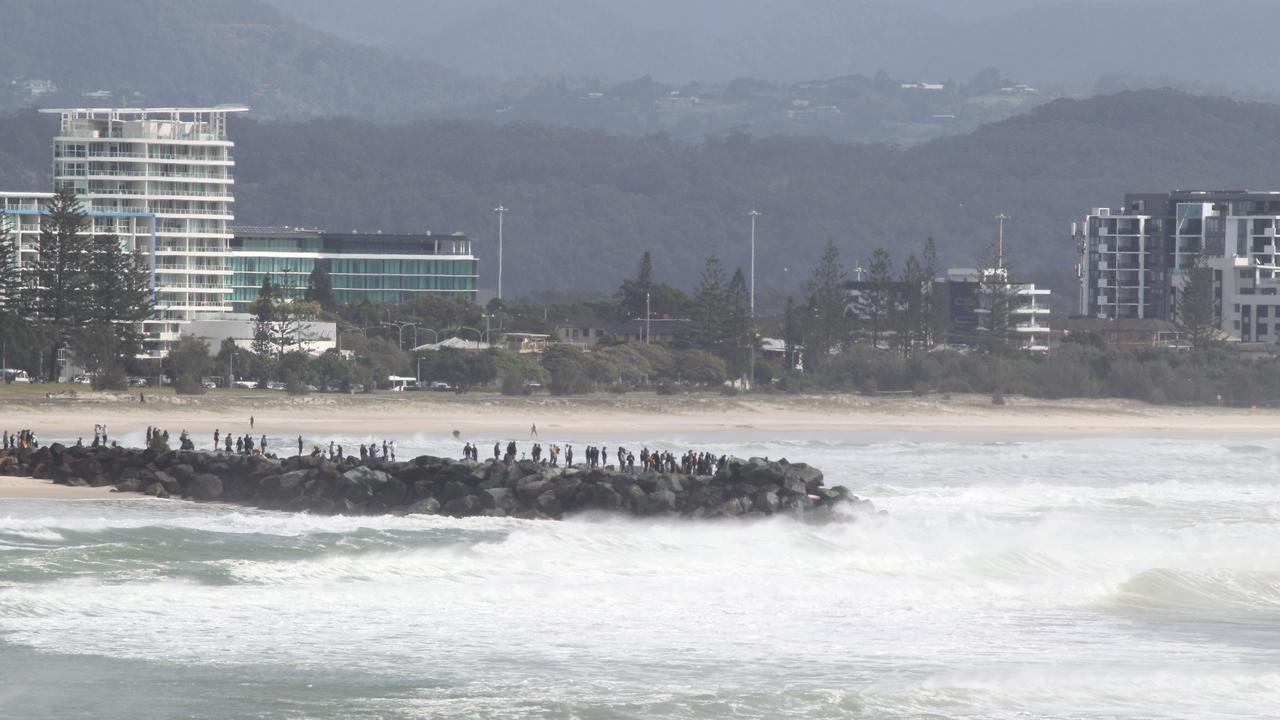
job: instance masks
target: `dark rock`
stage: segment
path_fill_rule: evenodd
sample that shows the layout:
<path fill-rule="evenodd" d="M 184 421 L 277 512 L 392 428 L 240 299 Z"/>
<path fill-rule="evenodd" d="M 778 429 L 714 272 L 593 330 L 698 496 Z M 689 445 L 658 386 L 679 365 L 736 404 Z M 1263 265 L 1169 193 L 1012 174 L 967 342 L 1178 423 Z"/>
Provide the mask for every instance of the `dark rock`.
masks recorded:
<path fill-rule="evenodd" d="M 509 514 L 517 509 L 518 505 L 514 494 L 509 488 L 490 488 L 481 491 L 480 496 L 487 495 L 492 502 L 492 507 L 503 511 Z"/>
<path fill-rule="evenodd" d="M 548 490 L 537 497 L 534 503 L 534 508 L 545 515 L 553 518 L 557 518 L 561 516 L 563 512 L 563 506 L 553 490 Z"/>
<path fill-rule="evenodd" d="M 471 488 L 462 482 L 453 480 L 446 483 L 443 491 L 440 496 L 440 500 L 447 505 L 451 501 L 457 498 L 472 494 Z"/>
<path fill-rule="evenodd" d="M 407 508 L 406 512 L 410 514 L 418 514 L 435 515 L 440 513 L 441 509 L 440 503 L 434 498 L 429 497 L 414 503 Z"/>
<path fill-rule="evenodd" d="M 517 482 L 515 490 L 518 498 L 523 502 L 530 503 L 549 489 L 550 483 L 538 476 L 534 475 L 535 476 L 523 477 Z"/>
<path fill-rule="evenodd" d="M 475 496 L 471 495 L 467 495 L 455 499 L 444 505 L 442 509 L 442 513 L 449 516 L 461 518 L 473 516 L 481 513 L 484 509 L 480 500 Z"/>
<path fill-rule="evenodd" d="M 675 512 L 677 508 L 676 499 L 676 494 L 668 490 L 658 490 L 649 494 L 647 509 L 650 514 L 662 514 Z"/>
<path fill-rule="evenodd" d="M 191 497 L 198 500 L 210 501 L 218 499 L 223 494 L 223 482 L 218 476 L 206 473 L 194 476 L 187 485 L 187 490 Z"/>
<path fill-rule="evenodd" d="M 770 490 L 765 490 L 757 494 L 754 501 L 754 506 L 757 510 L 770 515 L 776 513 L 780 506 L 778 494 Z"/>

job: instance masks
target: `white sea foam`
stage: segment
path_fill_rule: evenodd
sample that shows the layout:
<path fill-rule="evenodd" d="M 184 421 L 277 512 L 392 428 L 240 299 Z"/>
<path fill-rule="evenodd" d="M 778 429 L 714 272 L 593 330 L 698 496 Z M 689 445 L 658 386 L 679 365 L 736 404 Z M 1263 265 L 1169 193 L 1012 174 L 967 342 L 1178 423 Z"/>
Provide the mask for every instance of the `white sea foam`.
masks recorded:
<path fill-rule="evenodd" d="M 734 450 L 809 461 L 875 500 L 889 515 L 817 525 L 788 519 L 712 522 L 591 517 L 562 522 L 408 517 L 329 518 L 180 503 L 12 503 L 0 507 L 0 542 L 24 543 L 21 552 L 0 554 L 0 662 L 7 646 L 35 648 L 49 656 L 98 657 L 203 668 L 263 668 L 288 677 L 323 672 L 396 683 L 385 695 L 352 685 L 352 706 L 334 705 L 332 718 L 372 712 L 394 717 L 555 716 L 714 717 L 1242 717 L 1263 715 L 1280 702 L 1280 553 L 1280 500 L 1271 479 L 1280 444 L 1123 440 L 967 445 L 959 443 L 778 443 Z"/>

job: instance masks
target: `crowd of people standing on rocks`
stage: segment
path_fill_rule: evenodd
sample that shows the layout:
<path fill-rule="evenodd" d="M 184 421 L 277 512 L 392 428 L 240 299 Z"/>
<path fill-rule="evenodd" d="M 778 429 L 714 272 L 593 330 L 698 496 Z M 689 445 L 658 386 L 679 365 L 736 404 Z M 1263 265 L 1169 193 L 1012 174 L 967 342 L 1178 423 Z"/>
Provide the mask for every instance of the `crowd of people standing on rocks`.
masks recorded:
<path fill-rule="evenodd" d="M 11 433 L 7 430 L 3 431 L 3 449 L 36 448 L 40 446 L 33 431 L 28 429 L 24 429 Z"/>
<path fill-rule="evenodd" d="M 712 453 L 689 450 L 679 457 L 669 451 L 650 450 L 643 446 L 638 457 L 640 470 L 693 475 L 713 475 L 727 460 L 726 456 L 717 456 Z M 493 444 L 493 460 L 508 464 L 521 460 L 529 459 L 541 465 L 555 467 L 560 466 L 560 456 L 564 455 L 565 467 L 572 467 L 574 463 L 574 451 L 572 445 L 567 444 L 563 447 L 554 443 L 545 448 L 539 442 L 532 443 L 527 456 L 519 450 L 516 441 L 509 441 L 504 448 L 500 441 Z M 590 468 L 612 467 L 608 446 L 586 446 L 585 451 L 586 466 Z M 619 445 L 614 451 L 612 462 L 616 462 L 616 468 L 626 472 L 636 472 L 637 455 Z M 479 462 L 479 447 L 469 442 L 463 447 L 463 459 Z"/>

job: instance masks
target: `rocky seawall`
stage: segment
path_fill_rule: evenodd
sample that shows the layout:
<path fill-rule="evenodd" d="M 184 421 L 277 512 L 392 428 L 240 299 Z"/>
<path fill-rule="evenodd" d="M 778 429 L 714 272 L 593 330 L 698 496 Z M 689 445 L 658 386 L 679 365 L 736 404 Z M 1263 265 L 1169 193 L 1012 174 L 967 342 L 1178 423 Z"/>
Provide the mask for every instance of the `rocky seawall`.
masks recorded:
<path fill-rule="evenodd" d="M 557 519 L 576 512 L 605 511 L 645 516 L 668 515 L 695 517 L 822 513 L 841 505 L 871 509 L 870 502 L 854 497 L 845 487 L 824 487 L 822 472 L 805 463 L 732 458 L 711 477 L 651 472 L 629 473 L 603 469 L 548 467 L 525 460 L 509 464 L 489 460 L 481 463 L 425 456 L 404 462 L 334 462 L 320 456 L 278 458 L 189 451 L 159 451 L 128 448 L 66 447 L 54 444 L 40 449 L 0 450 L 0 474 L 48 479 L 64 485 L 112 486 L 121 491 L 135 491 L 154 496 L 228 502 L 270 509 L 328 514 L 439 514 L 457 517 L 498 516 Z"/>

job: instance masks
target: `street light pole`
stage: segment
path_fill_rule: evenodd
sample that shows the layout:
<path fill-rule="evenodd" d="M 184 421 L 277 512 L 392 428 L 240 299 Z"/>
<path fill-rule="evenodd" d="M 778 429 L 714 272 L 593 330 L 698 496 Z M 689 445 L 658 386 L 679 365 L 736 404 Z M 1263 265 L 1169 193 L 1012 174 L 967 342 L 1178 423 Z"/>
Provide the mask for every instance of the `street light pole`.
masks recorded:
<path fill-rule="evenodd" d="M 651 333 L 651 328 L 650 293 L 646 291 L 646 313 L 645 336 L 645 343 L 650 345 Z"/>
<path fill-rule="evenodd" d="M 504 216 L 509 210 L 500 204 L 494 211 L 498 214 L 498 238 L 499 242 L 498 255 L 498 269 L 497 292 L 497 299 L 502 300 L 503 249 L 503 224 Z"/>
<path fill-rule="evenodd" d="M 751 329 L 749 364 L 749 386 L 754 390 L 755 344 L 756 339 L 754 298 L 755 286 L 756 227 L 756 220 L 762 214 L 754 208 L 749 213 L 751 224 L 751 245 L 750 268 L 750 307 Z"/>

